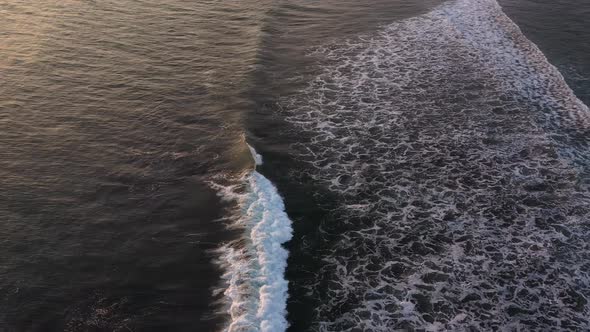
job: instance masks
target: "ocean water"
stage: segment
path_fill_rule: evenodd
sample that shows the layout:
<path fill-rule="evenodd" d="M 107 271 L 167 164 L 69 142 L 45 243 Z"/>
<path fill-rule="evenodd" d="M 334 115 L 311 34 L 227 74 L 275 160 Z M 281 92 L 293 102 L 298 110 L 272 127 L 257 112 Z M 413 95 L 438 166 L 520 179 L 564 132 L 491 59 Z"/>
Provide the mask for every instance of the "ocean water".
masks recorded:
<path fill-rule="evenodd" d="M 590 329 L 590 192 L 589 145 L 590 123 L 590 5 L 571 0 L 500 0 L 242 1 L 7 1 L 0 5 L 0 217 L 4 231 L 0 234 L 0 331 L 585 331 Z"/>

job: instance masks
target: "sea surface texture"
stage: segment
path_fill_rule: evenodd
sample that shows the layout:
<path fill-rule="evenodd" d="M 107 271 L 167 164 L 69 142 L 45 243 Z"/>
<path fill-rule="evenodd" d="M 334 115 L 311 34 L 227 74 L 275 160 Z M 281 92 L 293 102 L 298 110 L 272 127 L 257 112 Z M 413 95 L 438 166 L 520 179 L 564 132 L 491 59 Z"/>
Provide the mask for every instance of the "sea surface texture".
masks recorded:
<path fill-rule="evenodd" d="M 495 0 L 463 0 L 446 3 L 427 14 L 393 23 L 377 33 L 325 45 L 313 50 L 323 58 L 322 72 L 299 94 L 284 100 L 286 121 L 310 135 L 308 141 L 294 144 L 300 158 L 311 166 L 304 173 L 338 198 L 329 214 L 334 218 L 318 231 L 323 250 L 311 247 L 309 255 L 322 255 L 320 271 L 305 286 L 312 298 L 319 299 L 312 329 L 322 331 L 463 330 L 589 330 L 590 258 L 590 204 L 588 151 L 590 112 L 568 87 L 560 73 L 502 12 Z"/>
<path fill-rule="evenodd" d="M 280 1 L 100 0 L 34 1 L 6 0 L 0 3 L 0 306 L 0 331 L 195 331 L 262 332 L 517 331 L 590 331 L 590 109 L 590 3 L 577 0 L 302 0 Z"/>

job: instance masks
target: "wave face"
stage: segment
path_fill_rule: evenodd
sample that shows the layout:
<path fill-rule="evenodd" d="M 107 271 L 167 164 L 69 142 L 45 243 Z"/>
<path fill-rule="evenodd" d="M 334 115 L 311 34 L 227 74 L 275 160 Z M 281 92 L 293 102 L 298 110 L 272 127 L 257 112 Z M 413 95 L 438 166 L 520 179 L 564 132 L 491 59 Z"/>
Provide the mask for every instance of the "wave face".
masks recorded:
<path fill-rule="evenodd" d="M 258 331 L 265 332 L 276 332 L 285 331 L 288 326 L 286 319 L 286 303 L 289 283 L 283 278 L 287 263 L 288 251 L 281 246 L 292 238 L 291 222 L 285 212 L 282 199 L 271 182 L 258 172 L 253 171 L 239 180 L 237 185 L 224 186 L 217 184 L 212 184 L 224 199 L 234 203 L 237 207 L 231 219 L 231 227 L 241 230 L 244 234 L 240 240 L 225 245 L 218 250 L 220 257 L 218 264 L 226 271 L 223 277 L 226 282 L 224 293 L 229 306 L 228 311 L 231 318 L 226 330 L 230 332 Z M 262 157 L 249 147 L 257 166 L 262 163 Z"/>
<path fill-rule="evenodd" d="M 428 14 L 394 23 L 375 34 L 326 45 L 312 52 L 321 58 L 321 72 L 303 91 L 282 101 L 288 122 L 311 139 L 293 146 L 299 158 L 308 164 L 307 175 L 338 198 L 338 203 L 321 235 L 325 250 L 309 252 L 310 257 L 320 255 L 323 264 L 313 280 L 299 280 L 318 303 L 313 329 L 319 331 L 463 330 L 467 331 L 566 330 L 577 331 L 590 329 L 590 280 L 587 273 L 590 269 L 590 200 L 588 163 L 589 109 L 575 97 L 559 73 L 492 0 L 459 0 L 442 5 Z"/>

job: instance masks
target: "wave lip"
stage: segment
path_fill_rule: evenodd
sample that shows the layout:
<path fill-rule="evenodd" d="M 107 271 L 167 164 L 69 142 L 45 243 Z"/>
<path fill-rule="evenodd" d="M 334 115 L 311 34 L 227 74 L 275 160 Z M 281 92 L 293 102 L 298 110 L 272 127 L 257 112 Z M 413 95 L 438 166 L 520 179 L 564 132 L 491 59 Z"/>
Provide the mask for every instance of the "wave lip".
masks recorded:
<path fill-rule="evenodd" d="M 228 310 L 231 318 L 226 330 L 230 332 L 258 331 L 267 332 L 285 331 L 289 325 L 286 319 L 286 302 L 288 295 L 288 283 L 284 276 L 287 264 L 288 252 L 282 245 L 292 238 L 291 222 L 286 213 L 283 201 L 277 190 L 271 182 L 255 170 L 242 177 L 239 184 L 230 186 L 212 184 L 223 198 L 236 204 L 237 208 L 233 217 L 231 226 L 243 229 L 243 237 L 234 243 L 227 244 L 219 249 L 221 256 L 218 262 L 225 271 L 223 278 L 227 284 L 224 294 L 229 306 Z M 262 163 L 262 158 L 253 148 L 249 147 L 257 166 Z"/>

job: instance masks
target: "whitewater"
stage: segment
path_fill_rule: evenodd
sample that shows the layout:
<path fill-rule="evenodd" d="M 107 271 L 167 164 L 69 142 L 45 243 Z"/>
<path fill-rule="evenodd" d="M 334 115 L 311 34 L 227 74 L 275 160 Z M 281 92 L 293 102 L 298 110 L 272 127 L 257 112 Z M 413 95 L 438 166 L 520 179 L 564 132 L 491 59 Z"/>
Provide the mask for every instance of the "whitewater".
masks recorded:
<path fill-rule="evenodd" d="M 590 112 L 566 84 L 561 74 L 506 15 L 494 0 L 458 0 L 445 3 L 428 13 L 384 26 L 378 33 L 356 36 L 312 49 L 309 55 L 318 59 L 319 72 L 305 88 L 280 100 L 280 112 L 291 129 L 306 134 L 292 146 L 296 158 L 308 166 L 299 172 L 338 198 L 338 204 L 329 211 L 330 224 L 320 224 L 320 245 L 300 249 L 322 263 L 314 279 L 293 281 L 307 290 L 304 298 L 314 309 L 314 320 L 310 325 L 313 331 L 476 330 L 590 330 L 588 299 L 590 295 L 590 247 L 586 240 L 590 235 L 589 145 Z M 229 225 L 244 231 L 241 240 L 224 245 L 218 252 L 226 283 L 224 292 L 230 317 L 227 331 L 286 331 L 288 284 L 284 277 L 288 254 L 282 245 L 292 238 L 292 228 L 280 195 L 270 181 L 253 169 L 232 185 L 214 185 L 221 196 L 237 205 Z M 249 147 L 256 165 L 262 164 L 262 157 Z"/>
<path fill-rule="evenodd" d="M 323 240 L 305 253 L 322 261 L 314 279 L 299 281 L 307 291 L 306 300 L 315 305 L 313 331 L 468 330 L 590 330 L 588 298 L 590 294 L 590 248 L 587 240 L 590 235 L 589 144 L 590 112 L 566 84 L 561 74 L 492 0 L 458 0 L 445 3 L 429 13 L 393 23 L 372 34 L 364 34 L 311 49 L 310 56 L 319 59 L 319 73 L 300 93 L 282 98 L 281 109 L 288 124 L 310 138 L 292 145 L 299 159 L 309 166 L 301 172 L 338 199 L 319 231 Z"/>
<path fill-rule="evenodd" d="M 282 199 L 271 182 L 255 170 L 246 172 L 235 184 L 225 186 L 212 182 L 212 187 L 217 189 L 222 199 L 234 203 L 236 207 L 233 214 L 227 219 L 230 227 L 240 229 L 244 234 L 239 240 L 225 245 L 218 249 L 217 253 L 220 257 L 217 262 L 225 271 L 223 277 L 226 283 L 225 290 L 226 306 L 231 318 L 226 330 L 230 332 L 251 331 L 271 332 L 287 330 L 288 325 L 286 318 L 286 304 L 288 289 L 288 284 L 284 277 L 287 262 L 288 252 L 282 245 L 292 238 L 291 222 L 286 214 Z M 262 164 L 262 157 L 248 144 L 255 166 Z"/>

